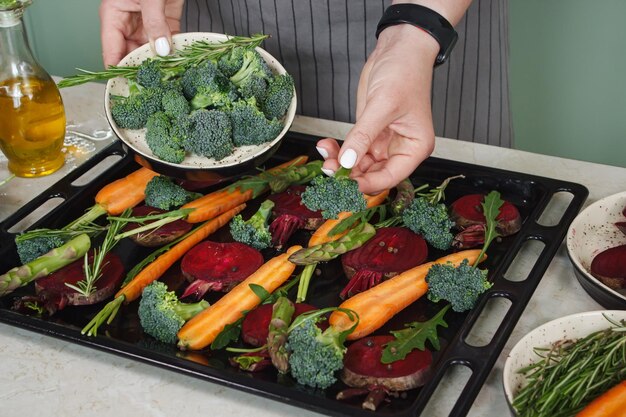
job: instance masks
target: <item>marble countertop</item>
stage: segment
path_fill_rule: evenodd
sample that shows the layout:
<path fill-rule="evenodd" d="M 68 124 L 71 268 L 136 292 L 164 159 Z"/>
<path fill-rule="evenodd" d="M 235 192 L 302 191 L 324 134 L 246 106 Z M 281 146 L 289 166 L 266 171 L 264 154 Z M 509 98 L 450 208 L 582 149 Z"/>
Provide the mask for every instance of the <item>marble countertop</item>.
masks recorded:
<path fill-rule="evenodd" d="M 1 415 L 8 417 L 30 415 L 139 417 L 184 415 L 188 417 L 211 415 L 236 417 L 319 416 L 319 414 L 174 372 L 34 332 L 0 324 L 0 389 Z M 512 346 L 530 330 L 552 319 L 577 312 L 603 309 L 579 286 L 562 244 L 474 403 L 469 416 L 502 417 L 509 413 L 504 397 L 501 380 L 503 364 Z M 590 192 L 586 205 L 608 195 L 623 191 L 626 183 L 626 168 L 608 166 L 441 138 L 437 138 L 434 156 L 476 164 L 559 179 L 584 184 Z M 39 192 L 45 189 L 115 139 L 110 133 L 102 105 L 103 86 L 97 83 L 63 90 L 63 95 L 69 122 L 68 136 L 73 145 L 68 148 L 69 163 L 60 171 L 50 176 L 34 180 L 16 178 L 0 187 L 0 222 Z M 429 416 L 445 416 L 451 408 L 451 399 L 468 374 L 463 368 L 452 373 L 423 414 Z M 297 117 L 292 130 L 305 133 L 342 138 L 350 128 L 349 124 Z M 0 159 L 0 181 L 9 176 L 5 160 Z"/>

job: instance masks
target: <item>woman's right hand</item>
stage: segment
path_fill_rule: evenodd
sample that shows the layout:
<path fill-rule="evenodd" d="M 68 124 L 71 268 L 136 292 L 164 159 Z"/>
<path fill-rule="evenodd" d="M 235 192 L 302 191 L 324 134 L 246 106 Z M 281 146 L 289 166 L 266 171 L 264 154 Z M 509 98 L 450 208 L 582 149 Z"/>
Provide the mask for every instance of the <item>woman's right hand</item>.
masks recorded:
<path fill-rule="evenodd" d="M 162 56 L 169 55 L 171 48 L 171 34 L 180 32 L 180 22 L 184 0 L 102 0 L 100 7 L 101 37 L 104 64 L 107 68 L 111 65 L 117 65 L 124 56 L 141 45 L 150 42 L 155 53 Z"/>

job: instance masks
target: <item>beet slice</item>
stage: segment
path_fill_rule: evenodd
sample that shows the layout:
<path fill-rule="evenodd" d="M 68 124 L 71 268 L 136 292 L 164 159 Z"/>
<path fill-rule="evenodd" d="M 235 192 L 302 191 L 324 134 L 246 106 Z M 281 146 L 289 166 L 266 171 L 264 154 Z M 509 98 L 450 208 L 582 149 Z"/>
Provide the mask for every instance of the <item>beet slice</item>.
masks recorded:
<path fill-rule="evenodd" d="M 222 243 L 210 241 L 203 241 L 195 246 L 184 255 L 181 264 L 183 275 L 192 283 L 186 290 L 182 297 L 194 295 L 196 299 L 200 298 L 209 290 L 227 292 L 257 270 L 264 262 L 263 257 L 259 251 L 247 245 L 238 242 Z"/>
<path fill-rule="evenodd" d="M 616 222 L 615 225 L 622 233 L 626 234 L 626 221 L 622 222 Z"/>
<path fill-rule="evenodd" d="M 590 269 L 591 274 L 612 289 L 621 289 L 626 288 L 626 244 L 602 251 L 593 258 Z"/>
<path fill-rule="evenodd" d="M 191 230 L 192 224 L 180 219 L 162 226 L 156 229 L 137 234 L 130 236 L 130 239 L 138 245 L 146 247 L 157 247 L 162 246 L 171 242 L 182 236 Z M 148 206 L 143 205 L 132 208 L 132 216 L 146 216 L 152 214 L 158 214 L 165 213 L 166 211 Z M 128 231 L 142 226 L 137 223 L 129 223 L 124 227 L 124 231 Z M 146 224 L 152 223 L 147 221 Z"/>
<path fill-rule="evenodd" d="M 479 224 L 485 224 L 486 220 L 482 211 L 483 194 L 470 194 L 461 197 L 451 204 L 450 209 L 450 214 L 451 218 L 459 228 L 464 229 L 472 225 Z M 497 229 L 501 236 L 508 236 L 518 232 L 521 228 L 521 216 L 518 210 L 512 203 L 505 201 L 501 207 L 499 215 L 496 218 L 498 224 Z"/>
<path fill-rule="evenodd" d="M 382 353 L 385 345 L 395 338 L 390 335 L 364 337 L 349 346 L 344 357 L 344 366 L 340 375 L 341 379 L 346 385 L 357 388 L 375 385 L 381 385 L 392 391 L 404 391 L 425 385 L 432 362 L 432 353 L 428 350 L 423 351 L 416 349 L 409 353 L 404 359 L 388 364 L 381 363 Z"/>
<path fill-rule="evenodd" d="M 359 248 L 344 254 L 341 259 L 344 271 L 350 281 L 340 294 L 342 299 L 363 291 L 376 285 L 384 278 L 389 278 L 423 263 L 428 255 L 428 248 L 424 239 L 410 230 L 402 227 L 378 228 L 375 236 Z"/>
<path fill-rule="evenodd" d="M 78 293 L 73 289 L 64 284 L 75 284 L 84 279 L 84 260 L 80 259 L 49 275 L 35 281 L 35 290 L 39 299 L 50 313 L 61 309 L 68 305 L 91 305 L 102 301 L 112 296 L 120 285 L 124 275 L 124 267 L 119 257 L 113 253 L 109 253 L 105 255 L 102 270 L 102 275 L 96 282 L 96 290 L 93 294 L 86 296 Z M 94 255 L 90 252 L 89 261 L 91 263 Z"/>
<path fill-rule="evenodd" d="M 270 225 L 269 230 L 272 236 L 272 242 L 274 247 L 279 249 L 283 247 L 294 232 L 300 229 L 311 230 L 316 230 L 324 221 L 320 211 L 310 211 L 301 201 L 301 195 L 307 187 L 299 185 L 293 185 L 283 192 L 271 195 L 267 198 L 275 203 L 273 210 L 273 215 L 274 219 Z"/>
<path fill-rule="evenodd" d="M 267 341 L 268 335 L 268 330 L 272 315 L 273 304 L 264 304 L 247 313 L 242 323 L 242 340 L 248 344 L 257 347 L 264 345 Z M 295 309 L 293 317 L 294 318 L 306 312 L 316 310 L 317 308 L 311 305 L 300 303 L 294 304 Z M 328 326 L 326 321 L 319 323 L 325 326 L 320 326 L 320 328 Z"/>

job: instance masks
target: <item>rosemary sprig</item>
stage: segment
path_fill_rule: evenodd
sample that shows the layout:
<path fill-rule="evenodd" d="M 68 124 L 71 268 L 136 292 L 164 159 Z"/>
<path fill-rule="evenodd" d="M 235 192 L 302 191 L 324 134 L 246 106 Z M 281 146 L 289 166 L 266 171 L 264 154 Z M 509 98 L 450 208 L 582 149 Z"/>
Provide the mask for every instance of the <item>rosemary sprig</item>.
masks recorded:
<path fill-rule="evenodd" d="M 416 190 L 416 195 L 424 198 L 430 203 L 434 205 L 445 199 L 445 191 L 448 185 L 452 180 L 457 179 L 463 179 L 466 177 L 463 175 L 459 175 L 447 178 L 446 178 L 439 186 L 435 187 L 424 193 L 418 193 L 419 189 Z"/>
<path fill-rule="evenodd" d="M 543 359 L 517 371 L 525 376 L 528 384 L 518 392 L 512 404 L 520 417 L 537 417 L 541 416 L 562 417 L 574 415 L 593 399 L 626 378 L 626 321 L 618 322 L 604 316 L 613 325 L 605 330 L 597 331 L 577 341 L 563 341 L 554 345 L 549 349 L 535 349 L 535 353 Z"/>
<path fill-rule="evenodd" d="M 108 226 L 100 226 L 91 222 L 80 226 L 80 228 L 74 229 L 34 229 L 23 233 L 15 237 L 15 242 L 17 243 L 36 238 L 43 237 L 59 237 L 66 240 L 69 240 L 81 234 L 88 234 L 91 238 L 108 229 Z"/>
<path fill-rule="evenodd" d="M 258 46 L 269 36 L 262 34 L 256 34 L 249 37 L 235 36 L 229 37 L 226 41 L 215 43 L 204 41 L 196 41 L 176 51 L 171 55 L 163 57 L 158 56 L 154 58 L 160 65 L 162 69 L 192 66 L 207 60 L 217 60 L 224 54 L 236 47 L 248 47 L 253 48 Z M 75 86 L 91 81 L 106 80 L 117 77 L 121 77 L 133 79 L 137 72 L 138 66 L 110 66 L 105 71 L 90 71 L 82 69 L 77 69 L 80 73 L 63 79 L 57 84 L 61 88 Z"/>
<path fill-rule="evenodd" d="M 75 285 L 67 283 L 65 285 L 73 289 L 82 295 L 88 297 L 96 291 L 96 283 L 102 275 L 102 268 L 105 266 L 104 261 L 106 255 L 118 242 L 116 236 L 126 223 L 123 219 L 130 216 L 132 210 L 128 209 L 120 216 L 123 220 L 112 220 L 102 244 L 99 249 L 93 249 L 93 258 L 91 264 L 89 262 L 89 252 L 84 255 L 84 272 L 85 278 L 77 282 Z"/>

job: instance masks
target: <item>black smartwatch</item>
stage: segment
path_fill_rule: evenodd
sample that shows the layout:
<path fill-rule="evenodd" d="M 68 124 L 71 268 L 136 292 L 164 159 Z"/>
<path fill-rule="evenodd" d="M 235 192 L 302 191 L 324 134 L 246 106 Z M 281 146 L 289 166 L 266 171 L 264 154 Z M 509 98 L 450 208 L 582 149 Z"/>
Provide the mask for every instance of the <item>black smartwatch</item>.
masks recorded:
<path fill-rule="evenodd" d="M 387 8 L 378 24 L 376 34 L 377 39 L 381 31 L 390 26 L 401 24 L 409 24 L 420 28 L 429 33 L 440 44 L 440 50 L 435 62 L 435 66 L 441 65 L 446 61 L 458 38 L 458 34 L 452 26 L 443 16 L 429 8 L 423 6 L 410 3 L 402 3 L 393 5 Z"/>

